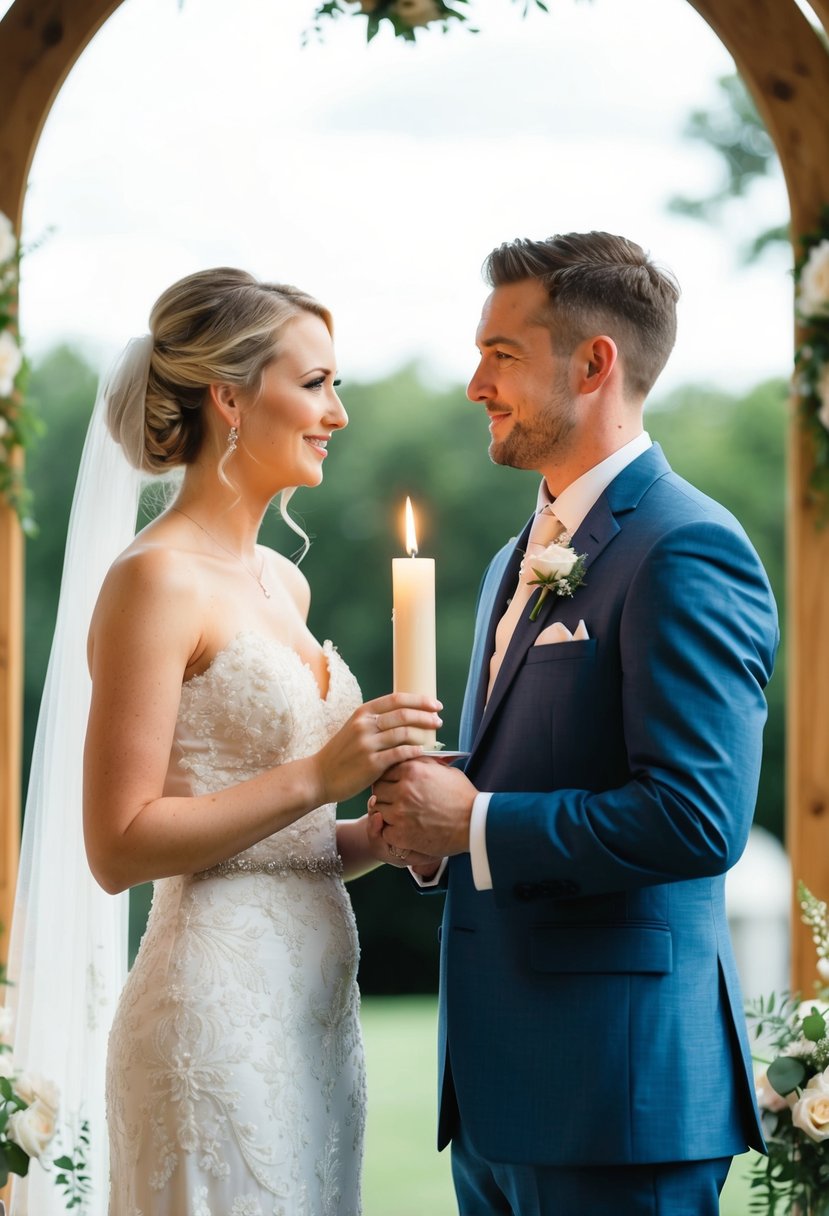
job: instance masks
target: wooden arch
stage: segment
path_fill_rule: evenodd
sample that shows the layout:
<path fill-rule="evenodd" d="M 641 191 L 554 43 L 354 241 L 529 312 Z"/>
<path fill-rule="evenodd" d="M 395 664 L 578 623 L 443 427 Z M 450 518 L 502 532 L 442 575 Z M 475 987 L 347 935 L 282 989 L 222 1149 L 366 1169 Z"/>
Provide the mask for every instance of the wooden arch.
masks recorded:
<path fill-rule="evenodd" d="M 829 529 L 819 533 L 805 493 L 811 458 L 808 442 L 792 421 L 787 530 L 789 651 L 787 830 L 793 872 L 824 898 L 829 897 Z M 829 51 L 793 0 L 688 0 L 731 52 L 775 143 L 787 184 L 794 236 L 813 229 L 829 192 Z M 19 232 L 28 175 L 40 133 L 55 97 L 81 52 L 122 0 L 16 0 L 0 23 L 0 206 Z M 18 855 L 23 643 L 23 543 L 14 513 L 0 504 L 0 923 L 9 926 Z M 793 945 L 793 980 L 798 987 L 809 988 L 814 974 L 812 946 L 806 931 L 795 930 Z M 829 0 L 811 0 L 812 10 L 829 36 Z M 0 939 L 0 959 L 6 956 L 6 939 Z"/>

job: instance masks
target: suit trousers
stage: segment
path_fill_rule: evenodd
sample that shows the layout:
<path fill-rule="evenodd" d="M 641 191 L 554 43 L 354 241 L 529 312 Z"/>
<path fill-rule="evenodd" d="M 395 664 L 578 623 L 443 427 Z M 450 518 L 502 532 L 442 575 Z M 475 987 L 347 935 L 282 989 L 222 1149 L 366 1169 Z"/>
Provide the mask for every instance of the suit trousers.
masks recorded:
<path fill-rule="evenodd" d="M 731 1164 L 732 1157 L 689 1162 L 582 1167 L 576 1168 L 488 1162 L 478 1155 L 459 1128 L 452 1142 L 452 1172 L 460 1216 L 719 1216 L 719 1196 Z M 599 1122 L 597 1136 L 602 1134 Z"/>

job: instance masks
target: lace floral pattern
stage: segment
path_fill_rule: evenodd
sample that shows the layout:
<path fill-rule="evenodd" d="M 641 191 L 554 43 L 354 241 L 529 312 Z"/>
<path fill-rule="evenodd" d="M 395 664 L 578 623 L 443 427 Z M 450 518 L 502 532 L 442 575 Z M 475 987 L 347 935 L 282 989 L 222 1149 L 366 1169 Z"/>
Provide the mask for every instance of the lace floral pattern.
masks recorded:
<path fill-rule="evenodd" d="M 365 1111 L 365 1089 L 356 976 L 358 945 L 350 900 L 330 860 L 336 852 L 335 807 L 329 804 L 241 854 L 234 867 L 156 882 L 148 927 L 123 994 L 110 1039 L 107 1096 L 112 1165 L 110 1216 L 354 1216 L 360 1212 L 359 1179 Z M 180 791 L 213 792 L 277 764 L 318 750 L 360 703 L 359 687 L 331 644 L 325 644 L 330 690 L 322 699 L 312 672 L 290 648 L 247 631 L 222 650 L 207 671 L 184 686 L 168 780 Z"/>

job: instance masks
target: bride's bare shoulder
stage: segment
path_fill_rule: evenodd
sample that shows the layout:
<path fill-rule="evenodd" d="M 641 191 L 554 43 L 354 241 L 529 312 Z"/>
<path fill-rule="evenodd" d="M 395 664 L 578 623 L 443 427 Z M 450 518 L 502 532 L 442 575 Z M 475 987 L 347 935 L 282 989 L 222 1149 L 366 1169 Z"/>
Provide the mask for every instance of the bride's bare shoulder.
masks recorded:
<path fill-rule="evenodd" d="M 272 550 L 266 549 L 266 563 L 272 577 L 276 577 L 293 600 L 304 619 L 307 615 L 310 605 L 310 587 L 307 579 L 295 562 Z"/>

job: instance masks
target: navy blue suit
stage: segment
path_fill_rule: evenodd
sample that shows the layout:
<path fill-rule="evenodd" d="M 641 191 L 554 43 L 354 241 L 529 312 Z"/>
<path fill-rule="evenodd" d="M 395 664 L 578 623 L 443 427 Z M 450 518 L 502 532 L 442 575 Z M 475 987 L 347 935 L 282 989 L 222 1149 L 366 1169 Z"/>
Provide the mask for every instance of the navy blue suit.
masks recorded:
<path fill-rule="evenodd" d="M 724 910 L 724 875 L 744 850 L 754 810 L 766 708 L 763 690 L 771 674 L 778 635 L 775 606 L 765 573 L 743 530 L 727 511 L 674 474 L 656 445 L 630 463 L 604 492 L 572 539 L 574 549 L 587 555 L 586 579 L 571 598 L 548 596 L 536 621 L 521 620 L 503 662 L 488 706 L 484 706 L 495 627 L 513 590 L 528 529 L 496 555 L 482 583 L 459 745 L 470 752 L 465 771 L 479 790 L 493 792 L 485 829 L 494 889 L 475 890 L 468 853 L 450 859 L 446 874 L 447 898 L 442 929 L 440 1018 L 441 1148 L 457 1131 L 459 1110 L 466 1139 L 489 1161 L 565 1166 L 696 1161 L 762 1148 L 741 999 Z M 533 646 L 540 632 L 557 619 L 573 630 L 583 618 L 590 640 Z"/>

